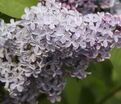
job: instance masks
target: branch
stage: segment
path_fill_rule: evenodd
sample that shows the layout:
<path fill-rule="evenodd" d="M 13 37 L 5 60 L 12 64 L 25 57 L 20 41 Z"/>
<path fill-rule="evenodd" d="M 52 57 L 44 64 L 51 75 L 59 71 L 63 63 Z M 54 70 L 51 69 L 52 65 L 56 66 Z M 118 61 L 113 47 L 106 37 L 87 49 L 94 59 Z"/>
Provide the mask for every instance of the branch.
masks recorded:
<path fill-rule="evenodd" d="M 121 90 L 121 86 L 118 87 L 109 93 L 105 96 L 98 102 L 95 104 L 104 104 L 104 102 L 105 102 L 111 98 L 113 96 L 119 91 Z"/>

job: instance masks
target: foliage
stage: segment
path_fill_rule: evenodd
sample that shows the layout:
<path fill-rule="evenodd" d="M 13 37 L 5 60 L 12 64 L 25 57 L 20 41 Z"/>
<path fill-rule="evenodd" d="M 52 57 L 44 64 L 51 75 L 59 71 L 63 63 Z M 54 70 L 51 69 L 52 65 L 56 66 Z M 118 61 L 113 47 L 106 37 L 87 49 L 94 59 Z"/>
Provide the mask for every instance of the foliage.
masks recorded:
<path fill-rule="evenodd" d="M 37 2 L 37 0 L 0 0 L 0 12 L 1 12 L 9 16 L 17 18 L 20 18 L 23 13 L 25 7 L 29 7 L 36 4 Z"/>

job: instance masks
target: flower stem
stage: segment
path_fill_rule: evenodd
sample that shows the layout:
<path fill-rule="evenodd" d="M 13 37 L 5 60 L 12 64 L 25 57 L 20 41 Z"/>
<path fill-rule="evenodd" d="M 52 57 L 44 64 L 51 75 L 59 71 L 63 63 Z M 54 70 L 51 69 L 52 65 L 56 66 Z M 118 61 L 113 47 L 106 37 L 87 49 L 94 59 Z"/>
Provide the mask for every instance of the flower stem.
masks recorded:
<path fill-rule="evenodd" d="M 98 102 L 95 104 L 103 104 L 113 96 L 118 92 L 121 90 L 121 86 L 120 86 L 116 88 L 106 95 Z"/>

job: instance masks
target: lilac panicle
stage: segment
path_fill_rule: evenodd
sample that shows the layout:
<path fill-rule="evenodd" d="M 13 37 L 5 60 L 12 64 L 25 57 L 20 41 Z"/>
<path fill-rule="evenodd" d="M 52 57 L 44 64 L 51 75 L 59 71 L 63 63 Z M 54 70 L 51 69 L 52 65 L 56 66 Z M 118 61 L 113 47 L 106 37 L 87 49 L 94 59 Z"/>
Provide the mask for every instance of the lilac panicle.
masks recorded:
<path fill-rule="evenodd" d="M 64 77 L 68 75 L 68 76 L 75 77 L 81 79 L 85 78 L 90 73 L 86 71 L 90 62 L 94 61 L 97 62 L 103 61 L 111 56 L 109 53 L 112 48 L 117 47 L 121 47 L 121 18 L 115 15 L 111 15 L 110 13 L 99 13 L 95 14 L 91 13 L 86 15 L 83 15 L 76 10 L 70 10 L 67 8 L 63 7 L 61 3 L 57 2 L 54 0 L 47 0 L 44 5 L 40 3 L 36 6 L 31 7 L 25 9 L 25 13 L 22 17 L 21 20 L 17 21 L 11 20 L 9 24 L 4 23 L 4 21 L 0 21 L 0 81 L 5 83 L 5 87 L 9 92 L 11 97 L 16 99 L 16 102 L 28 102 L 31 104 L 36 104 L 37 102 L 36 98 L 41 94 L 46 94 L 49 100 L 53 103 L 61 100 L 60 94 L 63 90 L 65 86 L 66 82 Z"/>

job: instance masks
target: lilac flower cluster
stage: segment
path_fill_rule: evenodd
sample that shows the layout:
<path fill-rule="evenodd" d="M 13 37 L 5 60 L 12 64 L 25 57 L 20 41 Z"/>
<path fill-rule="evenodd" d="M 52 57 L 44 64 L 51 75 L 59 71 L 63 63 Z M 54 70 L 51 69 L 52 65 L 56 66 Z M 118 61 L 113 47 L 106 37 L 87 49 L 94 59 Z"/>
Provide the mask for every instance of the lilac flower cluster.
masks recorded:
<path fill-rule="evenodd" d="M 87 14 L 93 12 L 93 13 L 96 12 L 103 10 L 112 8 L 115 4 L 116 0 L 57 0 L 55 1 L 60 1 L 63 5 L 65 7 L 69 9 L 76 9 L 80 12 L 84 14 Z"/>
<path fill-rule="evenodd" d="M 16 99 L 17 104 L 21 102 L 28 102 L 31 104 L 37 104 L 36 98 L 41 94 L 47 95 L 49 100 L 53 103 L 61 100 L 60 95 L 63 90 L 66 83 L 63 77 L 67 76 L 75 77 L 81 79 L 85 78 L 90 73 L 86 71 L 89 63 L 93 61 L 97 62 L 102 61 L 110 57 L 109 51 L 115 47 L 121 47 L 121 18 L 117 16 L 114 16 L 108 13 L 103 13 L 91 14 L 83 15 L 76 10 L 68 10 L 67 8 L 63 7 L 61 3 L 57 2 L 54 0 L 47 0 L 44 5 L 40 3 L 36 6 L 31 7 L 25 9 L 25 13 L 22 17 L 21 20 L 17 21 L 12 20 L 9 24 L 4 23 L 4 21 L 0 21 L 0 81 L 5 83 L 5 87 L 9 92 L 11 97 Z"/>

